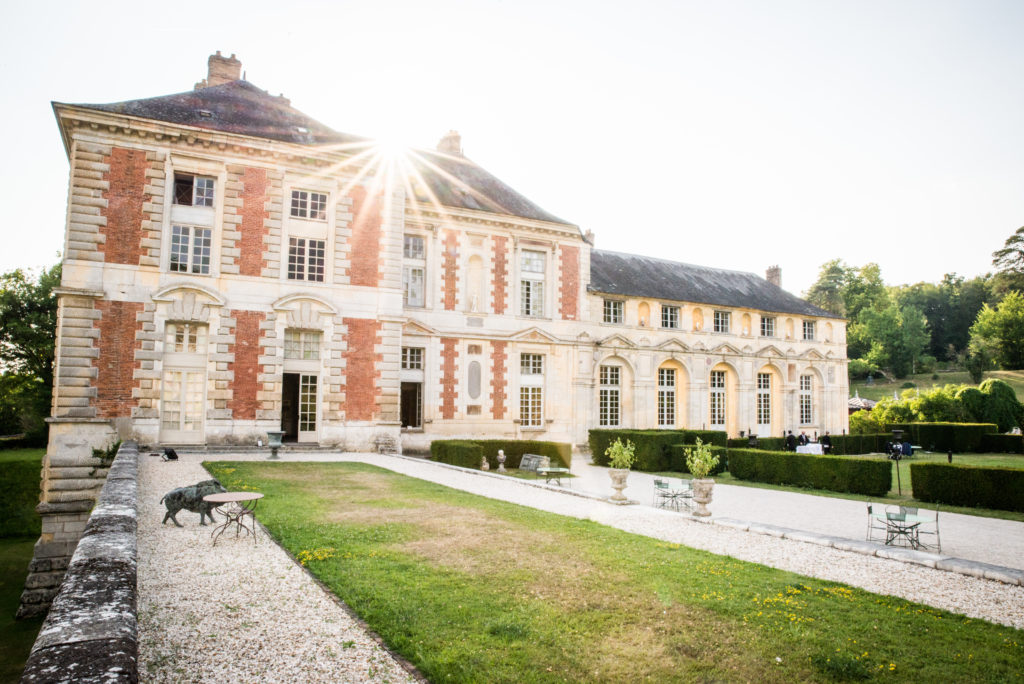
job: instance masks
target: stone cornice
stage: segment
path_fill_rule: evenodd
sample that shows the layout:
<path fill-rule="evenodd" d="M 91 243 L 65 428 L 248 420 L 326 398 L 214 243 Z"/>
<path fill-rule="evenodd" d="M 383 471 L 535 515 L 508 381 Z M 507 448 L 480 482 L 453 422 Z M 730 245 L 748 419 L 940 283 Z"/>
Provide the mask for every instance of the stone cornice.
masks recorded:
<path fill-rule="evenodd" d="M 508 215 L 497 214 L 489 212 L 444 206 L 441 210 L 435 204 L 426 204 L 411 198 L 407 202 L 405 210 L 406 216 L 411 218 L 414 223 L 454 223 L 464 225 L 486 226 L 503 230 L 522 231 L 571 239 L 583 243 L 583 239 L 578 227 L 574 225 L 548 222 Z"/>

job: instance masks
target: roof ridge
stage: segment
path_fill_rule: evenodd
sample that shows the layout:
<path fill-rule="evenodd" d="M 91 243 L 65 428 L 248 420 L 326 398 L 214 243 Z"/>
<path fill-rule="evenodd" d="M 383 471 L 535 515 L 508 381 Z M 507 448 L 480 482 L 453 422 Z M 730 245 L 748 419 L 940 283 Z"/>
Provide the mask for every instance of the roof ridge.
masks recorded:
<path fill-rule="evenodd" d="M 595 249 L 591 252 L 597 252 L 619 256 L 641 258 L 668 264 L 680 265 L 698 269 L 718 271 L 752 276 L 768 282 L 766 279 L 754 272 L 696 264 L 657 257 L 620 252 L 612 250 Z"/>

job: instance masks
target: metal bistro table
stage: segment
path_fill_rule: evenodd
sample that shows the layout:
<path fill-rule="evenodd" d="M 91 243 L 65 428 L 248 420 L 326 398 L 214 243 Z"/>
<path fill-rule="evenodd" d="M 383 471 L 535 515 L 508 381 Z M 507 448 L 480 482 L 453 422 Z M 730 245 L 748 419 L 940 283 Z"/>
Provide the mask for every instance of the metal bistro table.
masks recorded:
<path fill-rule="evenodd" d="M 562 486 L 561 478 L 569 475 L 570 471 L 568 468 L 556 467 L 549 467 L 547 468 L 539 467 L 535 469 L 538 477 L 542 475 L 545 477 L 545 483 L 549 485 L 553 479 L 558 486 Z"/>
<path fill-rule="evenodd" d="M 256 525 L 254 515 L 254 511 L 258 502 L 265 495 L 257 492 L 224 492 L 205 496 L 204 501 L 214 504 L 215 509 L 225 516 L 225 521 L 211 532 L 214 547 L 219 538 L 227 528 L 234 524 L 236 528 L 236 539 L 242 530 L 252 535 L 255 543 L 257 539 Z"/>
<path fill-rule="evenodd" d="M 898 545 L 904 539 L 908 545 L 915 550 L 920 548 L 919 529 L 922 522 L 927 522 L 928 518 L 908 513 L 887 511 L 883 514 L 872 514 L 875 518 L 885 523 L 886 527 L 885 545 Z"/>

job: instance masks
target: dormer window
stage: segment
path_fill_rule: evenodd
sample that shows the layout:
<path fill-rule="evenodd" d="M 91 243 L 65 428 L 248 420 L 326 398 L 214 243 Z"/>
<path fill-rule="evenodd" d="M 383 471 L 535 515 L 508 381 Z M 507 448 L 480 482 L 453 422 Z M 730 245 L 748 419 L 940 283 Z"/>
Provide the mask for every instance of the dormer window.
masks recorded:
<path fill-rule="evenodd" d="M 215 179 L 211 177 L 180 173 L 174 173 L 174 193 L 173 200 L 176 205 L 191 206 L 214 207 L 214 187 Z"/>

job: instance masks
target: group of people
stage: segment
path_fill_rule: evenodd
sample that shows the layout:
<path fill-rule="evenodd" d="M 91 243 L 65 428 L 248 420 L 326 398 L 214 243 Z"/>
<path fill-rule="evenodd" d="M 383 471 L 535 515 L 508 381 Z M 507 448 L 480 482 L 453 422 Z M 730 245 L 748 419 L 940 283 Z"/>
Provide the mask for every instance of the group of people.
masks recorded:
<path fill-rule="evenodd" d="M 785 437 L 785 450 L 795 452 L 798 446 L 803 446 L 812 442 L 808 435 L 802 430 L 799 436 L 795 436 L 791 429 Z M 821 445 L 823 454 L 830 454 L 832 447 L 830 433 L 826 431 L 817 441 Z"/>

